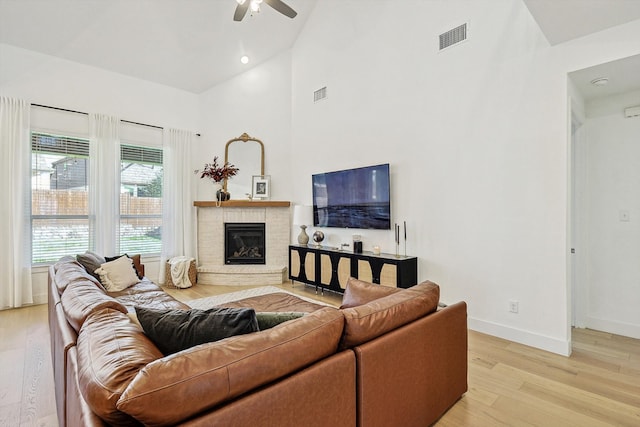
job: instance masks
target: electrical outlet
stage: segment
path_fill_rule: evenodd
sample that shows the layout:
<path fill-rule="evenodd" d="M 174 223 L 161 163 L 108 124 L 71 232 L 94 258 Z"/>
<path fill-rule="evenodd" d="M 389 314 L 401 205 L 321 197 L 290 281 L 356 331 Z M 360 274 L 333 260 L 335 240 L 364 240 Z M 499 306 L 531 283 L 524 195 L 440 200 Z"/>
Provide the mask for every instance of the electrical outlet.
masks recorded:
<path fill-rule="evenodd" d="M 514 313 L 518 313 L 519 309 L 519 302 L 515 300 L 510 300 L 509 303 L 509 312 Z"/>

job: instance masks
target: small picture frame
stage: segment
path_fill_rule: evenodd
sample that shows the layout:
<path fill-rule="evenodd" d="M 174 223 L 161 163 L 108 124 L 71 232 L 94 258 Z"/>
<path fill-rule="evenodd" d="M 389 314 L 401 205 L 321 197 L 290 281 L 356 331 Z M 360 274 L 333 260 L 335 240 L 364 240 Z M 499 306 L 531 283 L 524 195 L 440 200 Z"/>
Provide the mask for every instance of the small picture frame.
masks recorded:
<path fill-rule="evenodd" d="M 252 199 L 260 199 L 264 200 L 269 199 L 270 195 L 270 176 L 266 175 L 253 175 L 252 178 Z"/>

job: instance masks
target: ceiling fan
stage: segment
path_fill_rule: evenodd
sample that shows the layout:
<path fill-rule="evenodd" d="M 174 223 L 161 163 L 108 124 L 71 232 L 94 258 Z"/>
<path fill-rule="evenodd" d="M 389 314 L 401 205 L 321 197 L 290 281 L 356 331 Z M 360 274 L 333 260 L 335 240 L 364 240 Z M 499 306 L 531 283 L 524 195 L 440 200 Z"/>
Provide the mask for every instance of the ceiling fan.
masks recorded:
<path fill-rule="evenodd" d="M 238 4 L 234 14 L 234 21 L 241 21 L 246 14 L 247 10 L 251 9 L 252 12 L 259 12 L 261 4 L 263 1 L 277 11 L 290 18 L 294 18 L 298 13 L 295 11 L 281 0 L 236 0 Z"/>

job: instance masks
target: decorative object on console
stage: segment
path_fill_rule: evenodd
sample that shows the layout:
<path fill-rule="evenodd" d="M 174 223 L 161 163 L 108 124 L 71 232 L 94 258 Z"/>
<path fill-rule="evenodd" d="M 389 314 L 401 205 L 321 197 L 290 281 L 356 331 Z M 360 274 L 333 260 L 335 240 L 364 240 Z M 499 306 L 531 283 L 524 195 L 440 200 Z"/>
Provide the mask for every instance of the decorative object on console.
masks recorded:
<path fill-rule="evenodd" d="M 404 256 L 408 255 L 407 254 L 406 248 L 407 238 L 407 228 L 406 221 L 404 221 Z"/>
<path fill-rule="evenodd" d="M 395 254 L 397 258 L 399 255 L 400 235 L 400 226 L 396 223 L 394 224 L 395 232 L 395 240 L 396 250 Z"/>
<path fill-rule="evenodd" d="M 324 233 L 321 231 L 315 231 L 313 235 L 313 239 L 316 244 L 316 246 L 321 246 L 321 243 L 324 239 Z"/>
<path fill-rule="evenodd" d="M 301 230 L 298 236 L 297 240 L 300 245 L 307 245 L 309 241 L 309 237 L 306 231 L 307 225 L 312 224 L 313 220 L 313 212 L 311 206 L 295 205 L 293 215 L 293 225 L 299 225 Z"/>
<path fill-rule="evenodd" d="M 380 246 L 376 245 L 372 248 L 374 256 L 375 255 L 379 255 L 381 254 L 381 250 Z"/>
<path fill-rule="evenodd" d="M 270 176 L 266 175 L 253 175 L 252 178 L 252 199 L 261 199 L 265 200 L 269 199 L 270 195 Z"/>
<path fill-rule="evenodd" d="M 353 252 L 356 253 L 362 253 L 363 249 L 361 237 L 361 235 L 355 234 L 352 236 L 353 240 Z"/>
<path fill-rule="evenodd" d="M 218 157 L 215 156 L 212 163 L 206 163 L 202 171 L 198 170 L 195 171 L 196 174 L 200 173 L 200 178 L 210 178 L 214 183 L 214 187 L 216 190 L 216 201 L 220 202 L 228 200 L 230 198 L 230 194 L 224 190 L 222 182 L 234 176 L 238 173 L 239 169 L 227 161 L 220 167 L 218 163 Z"/>

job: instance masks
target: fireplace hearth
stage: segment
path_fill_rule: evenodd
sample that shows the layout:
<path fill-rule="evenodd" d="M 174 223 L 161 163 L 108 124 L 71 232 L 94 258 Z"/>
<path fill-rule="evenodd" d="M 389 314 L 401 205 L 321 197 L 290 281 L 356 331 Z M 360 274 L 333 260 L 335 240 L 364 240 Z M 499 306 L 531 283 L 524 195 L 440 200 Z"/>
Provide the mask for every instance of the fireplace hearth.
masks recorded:
<path fill-rule="evenodd" d="M 266 264 L 265 251 L 265 223 L 225 223 L 225 246 L 225 264 L 230 265 L 255 265 Z"/>

